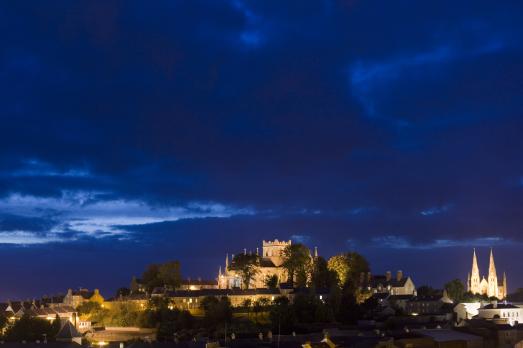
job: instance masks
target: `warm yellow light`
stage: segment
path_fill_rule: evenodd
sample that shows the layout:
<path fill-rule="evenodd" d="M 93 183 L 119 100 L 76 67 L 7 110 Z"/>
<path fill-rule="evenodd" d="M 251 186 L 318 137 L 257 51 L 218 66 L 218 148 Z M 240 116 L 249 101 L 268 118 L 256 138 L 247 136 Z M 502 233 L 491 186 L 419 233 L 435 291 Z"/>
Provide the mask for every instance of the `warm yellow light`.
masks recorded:
<path fill-rule="evenodd" d="M 418 313 L 413 313 L 410 315 L 414 316 L 418 316 Z"/>
<path fill-rule="evenodd" d="M 108 343 L 104 341 L 100 341 L 96 344 L 100 346 L 104 346 L 108 344 Z"/>
<path fill-rule="evenodd" d="M 50 321 L 54 320 L 55 318 L 50 316 L 49 315 L 46 319 Z"/>

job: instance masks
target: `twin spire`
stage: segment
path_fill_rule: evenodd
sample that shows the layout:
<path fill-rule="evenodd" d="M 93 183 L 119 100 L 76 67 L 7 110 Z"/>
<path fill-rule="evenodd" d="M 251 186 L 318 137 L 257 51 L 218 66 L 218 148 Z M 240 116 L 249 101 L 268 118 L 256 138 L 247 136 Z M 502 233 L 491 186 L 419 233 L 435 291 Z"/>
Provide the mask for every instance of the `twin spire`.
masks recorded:
<path fill-rule="evenodd" d="M 474 294 L 479 294 L 486 295 L 490 297 L 496 297 L 499 299 L 505 298 L 507 293 L 507 288 L 506 275 L 503 276 L 503 283 L 499 285 L 497 274 L 492 247 L 490 253 L 488 276 L 486 280 L 485 277 L 481 278 L 479 270 L 476 252 L 474 248 L 471 273 L 469 273 L 467 285 L 468 290 Z"/>

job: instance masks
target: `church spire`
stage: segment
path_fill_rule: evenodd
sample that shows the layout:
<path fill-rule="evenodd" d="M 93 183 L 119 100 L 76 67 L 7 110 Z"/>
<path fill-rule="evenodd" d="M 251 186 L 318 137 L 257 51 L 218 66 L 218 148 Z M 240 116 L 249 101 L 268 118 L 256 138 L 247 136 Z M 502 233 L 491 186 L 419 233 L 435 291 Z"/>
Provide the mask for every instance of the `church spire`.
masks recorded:
<path fill-rule="evenodd" d="M 481 292 L 480 285 L 481 280 L 480 277 L 478 263 L 475 248 L 473 250 L 473 254 L 472 267 L 469 279 L 468 290 L 474 294 L 477 294 Z"/>
<path fill-rule="evenodd" d="M 473 250 L 473 256 L 472 273 L 471 271 L 473 277 L 475 275 L 478 274 L 479 277 L 479 270 L 477 258 L 475 248 Z"/>
<path fill-rule="evenodd" d="M 489 278 L 494 276 L 497 278 L 496 268 L 495 265 L 493 251 L 491 247 L 490 252 L 489 270 Z"/>
<path fill-rule="evenodd" d="M 490 254 L 489 268 L 488 281 L 488 291 L 487 295 L 490 297 L 499 297 L 498 279 L 495 265 L 493 251 L 491 247 Z"/>
<path fill-rule="evenodd" d="M 229 264 L 229 260 L 228 253 L 226 254 L 225 265 L 225 271 L 229 270 L 228 269 Z"/>

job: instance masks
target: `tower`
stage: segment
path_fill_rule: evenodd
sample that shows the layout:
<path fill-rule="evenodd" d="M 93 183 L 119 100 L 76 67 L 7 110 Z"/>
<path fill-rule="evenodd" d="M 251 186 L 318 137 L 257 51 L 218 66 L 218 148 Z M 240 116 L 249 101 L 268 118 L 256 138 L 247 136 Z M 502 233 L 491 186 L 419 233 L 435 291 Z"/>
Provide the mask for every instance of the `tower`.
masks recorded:
<path fill-rule="evenodd" d="M 474 248 L 473 254 L 472 269 L 470 275 L 469 274 L 468 290 L 474 294 L 477 294 L 481 292 L 480 287 L 480 282 L 481 282 L 476 252 Z"/>
<path fill-rule="evenodd" d="M 508 292 L 507 283 L 507 279 L 506 274 L 507 273 L 503 272 L 503 291 L 499 294 L 500 298 L 505 299 L 506 299 Z"/>
<path fill-rule="evenodd" d="M 499 299 L 499 295 L 498 282 L 497 275 L 492 248 L 491 247 L 490 254 L 489 268 L 488 281 L 488 290 L 487 295 L 490 297 L 498 297 Z"/>

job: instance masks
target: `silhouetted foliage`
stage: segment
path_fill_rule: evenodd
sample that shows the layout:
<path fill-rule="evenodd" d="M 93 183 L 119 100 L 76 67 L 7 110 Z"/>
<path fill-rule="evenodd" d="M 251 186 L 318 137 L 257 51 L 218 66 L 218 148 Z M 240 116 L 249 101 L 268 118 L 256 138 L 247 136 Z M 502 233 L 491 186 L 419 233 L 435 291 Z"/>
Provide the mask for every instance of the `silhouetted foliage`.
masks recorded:
<path fill-rule="evenodd" d="M 268 275 L 265 280 L 265 284 L 268 288 L 272 289 L 276 289 L 278 285 L 278 277 L 275 275 Z"/>
<path fill-rule="evenodd" d="M 152 264 L 147 267 L 142 276 L 142 281 L 145 288 L 150 292 L 157 287 L 166 287 L 172 289 L 180 285 L 181 281 L 180 265 L 178 261 L 172 261 L 161 264 Z"/>
<path fill-rule="evenodd" d="M 279 297 L 275 299 L 275 300 L 273 305 L 270 310 L 269 315 L 272 327 L 272 331 L 277 334 L 280 332 L 283 334 L 287 334 L 291 333 L 294 328 L 296 321 L 295 313 L 292 309 L 288 299 L 285 297 Z"/>
<path fill-rule="evenodd" d="M 307 279 L 310 272 L 312 263 L 310 251 L 307 247 L 302 244 L 294 244 L 286 246 L 283 252 L 283 262 L 282 266 L 286 269 L 288 276 L 288 282 L 297 287 L 305 287 L 307 284 Z"/>
<path fill-rule="evenodd" d="M 465 292 L 465 288 L 463 284 L 460 279 L 455 279 L 451 281 L 447 283 L 446 283 L 444 287 L 450 299 L 451 299 L 456 303 L 457 303 L 461 302 L 464 296 Z"/>
<path fill-rule="evenodd" d="M 226 297 L 217 298 L 212 296 L 209 296 L 204 298 L 201 302 L 201 307 L 204 311 L 204 321 L 207 328 L 214 330 L 222 326 L 231 322 L 232 316 L 232 309 L 231 305 L 230 300 Z"/>
<path fill-rule="evenodd" d="M 55 332 L 56 329 L 50 321 L 44 319 L 32 318 L 27 315 L 24 315 L 10 327 L 7 330 L 4 337 L 8 341 L 29 341 L 44 340 L 44 336 L 48 339 L 53 339 L 57 332 Z"/>
<path fill-rule="evenodd" d="M 229 269 L 238 272 L 241 276 L 244 289 L 248 289 L 252 278 L 259 272 L 260 258 L 258 255 L 254 254 L 241 253 L 235 255 L 230 265 L 229 264 Z"/>

